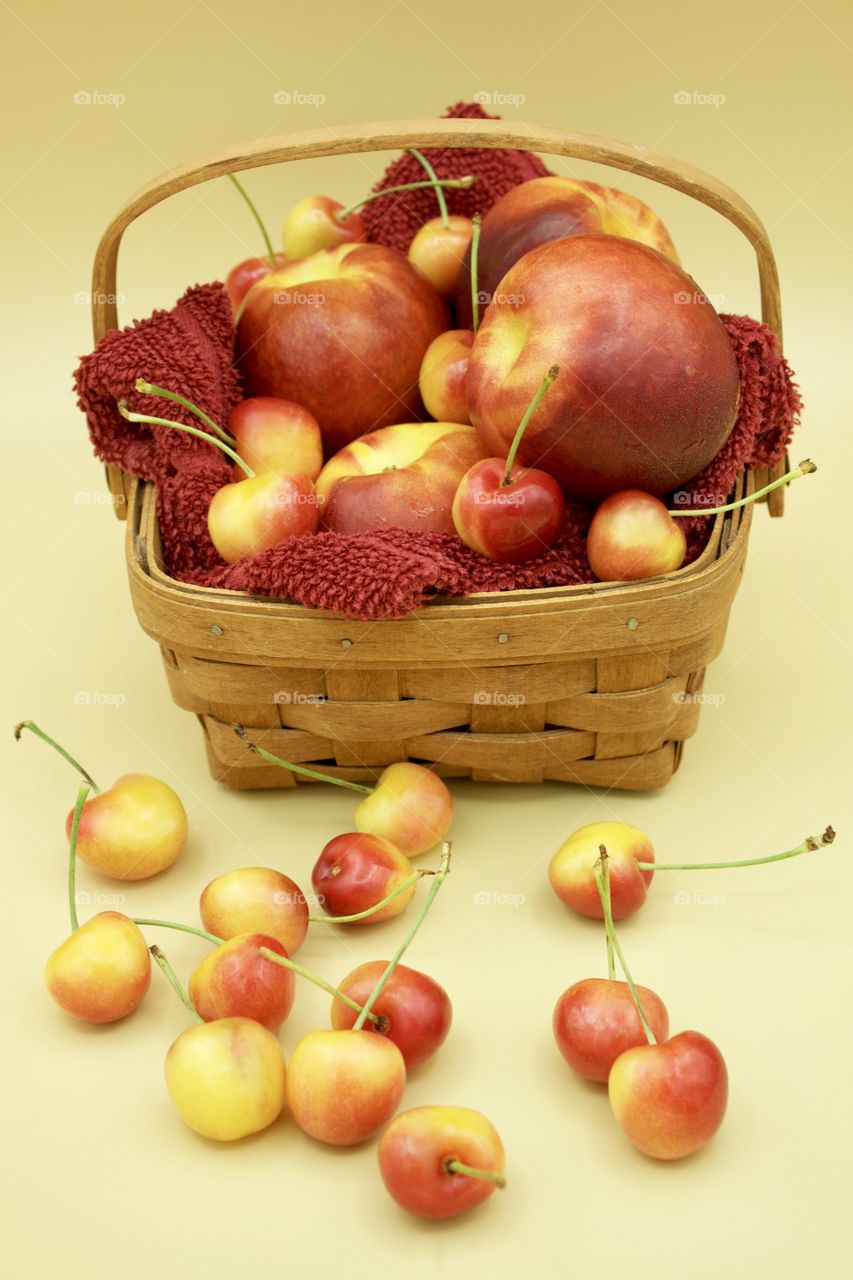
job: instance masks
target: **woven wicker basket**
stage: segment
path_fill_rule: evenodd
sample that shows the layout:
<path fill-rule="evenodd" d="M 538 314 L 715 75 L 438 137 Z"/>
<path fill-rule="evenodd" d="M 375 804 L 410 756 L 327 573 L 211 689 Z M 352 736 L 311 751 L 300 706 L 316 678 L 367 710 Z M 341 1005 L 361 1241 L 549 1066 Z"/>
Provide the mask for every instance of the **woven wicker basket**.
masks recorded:
<path fill-rule="evenodd" d="M 577 586 L 438 599 L 401 620 L 359 623 L 292 604 L 181 584 L 164 570 L 153 488 L 109 467 L 108 478 L 119 515 L 127 518 L 127 559 L 132 598 L 141 626 L 160 644 L 175 703 L 200 717 L 213 776 L 237 789 L 303 785 L 307 782 L 248 753 L 232 730 L 236 721 L 248 727 L 250 737 L 286 759 L 355 781 L 368 781 L 390 762 L 410 759 L 433 764 L 439 774 L 483 781 L 562 781 L 643 791 L 664 785 L 679 763 L 684 740 L 696 730 L 705 668 L 722 648 L 731 604 L 743 571 L 752 507 L 717 516 L 703 556 L 683 570 L 638 584 Z M 651 178 L 694 197 L 732 221 L 752 243 L 758 262 L 762 318 L 782 339 L 777 271 L 765 230 L 754 213 L 732 190 L 691 166 L 615 141 L 539 126 L 461 119 L 403 121 L 308 132 L 217 154 L 148 184 L 117 216 L 102 237 L 93 270 L 93 321 L 95 341 L 118 324 L 115 305 L 117 254 L 123 231 L 138 215 L 167 197 L 200 182 L 246 168 L 320 156 L 427 146 L 510 147 L 607 164 Z M 755 471 L 740 478 L 738 495 L 761 486 L 774 476 Z M 783 487 L 769 496 L 770 514 L 783 513 Z"/>

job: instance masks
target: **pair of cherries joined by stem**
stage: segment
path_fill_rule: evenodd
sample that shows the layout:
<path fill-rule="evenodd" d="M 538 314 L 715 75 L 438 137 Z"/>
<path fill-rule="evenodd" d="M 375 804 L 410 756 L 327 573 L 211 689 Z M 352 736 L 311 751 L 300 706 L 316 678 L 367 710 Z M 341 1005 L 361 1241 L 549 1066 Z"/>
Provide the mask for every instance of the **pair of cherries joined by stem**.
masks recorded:
<path fill-rule="evenodd" d="M 728 1092 L 728 1077 L 725 1061 L 717 1046 L 705 1034 L 689 1029 L 670 1038 L 667 1008 L 653 991 L 635 985 L 615 931 L 611 909 L 608 850 L 602 845 L 592 871 L 606 932 L 608 979 L 586 979 L 575 983 L 558 998 L 551 1023 L 558 1048 L 571 1067 L 586 1080 L 607 1084 L 611 1108 L 622 1130 L 639 1151 L 658 1160 L 682 1159 L 703 1147 L 717 1133 L 725 1114 Z M 617 956 L 626 981 L 617 981 L 615 961 Z"/>

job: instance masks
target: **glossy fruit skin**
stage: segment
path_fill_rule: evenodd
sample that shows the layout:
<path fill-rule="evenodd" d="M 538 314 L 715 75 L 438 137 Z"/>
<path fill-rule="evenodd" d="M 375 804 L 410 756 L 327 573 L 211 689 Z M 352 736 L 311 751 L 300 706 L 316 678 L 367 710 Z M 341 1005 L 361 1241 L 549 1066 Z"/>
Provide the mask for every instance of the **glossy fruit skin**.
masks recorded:
<path fill-rule="evenodd" d="M 446 1219 L 467 1212 L 487 1199 L 495 1189 L 494 1182 L 445 1171 L 445 1162 L 454 1158 L 471 1167 L 502 1173 L 506 1163 L 500 1136 L 485 1116 L 468 1108 L 448 1106 L 426 1106 L 405 1111 L 395 1118 L 383 1134 L 379 1144 L 378 1157 L 381 1176 L 388 1192 L 399 1205 L 415 1216 L 431 1220 Z"/>
<path fill-rule="evenodd" d="M 434 533 L 453 533 L 452 502 L 459 483 L 467 468 L 484 455 L 477 433 L 470 426 L 449 422 L 411 423 L 407 422 L 372 431 L 349 444 L 326 463 L 316 483 L 323 530 L 347 534 L 368 532 L 394 527 Z"/>
<path fill-rule="evenodd" d="M 611 1106 L 618 1122 L 633 1144 L 645 1155 L 664 1160 L 680 1159 L 691 1154 L 706 1144 L 719 1129 L 725 1114 L 728 1091 L 727 1069 L 720 1051 L 710 1039 L 697 1031 L 684 1031 L 662 1044 L 641 1046 L 629 1050 L 618 1058 L 611 1071 L 608 1087 Z"/>
<path fill-rule="evenodd" d="M 120 880 L 135 881 L 157 874 L 172 864 L 183 850 L 188 834 L 187 816 L 179 797 L 167 784 L 151 776 L 140 774 L 127 774 L 120 777 L 110 789 L 89 798 L 84 804 L 78 830 L 77 857 L 104 874 Z M 66 820 L 66 836 L 70 839 L 73 816 L 71 809 Z"/>
<path fill-rule="evenodd" d="M 394 891 L 413 872 L 409 860 L 392 844 L 383 838 L 359 832 L 338 835 L 326 844 L 312 872 L 312 886 L 326 913 L 333 917 L 357 914 L 372 907 Z M 366 925 L 379 923 L 402 913 L 415 894 L 416 882 L 401 893 L 382 909 L 354 924 Z"/>
<path fill-rule="evenodd" d="M 510 189 L 490 209 L 483 220 L 478 255 L 478 288 L 488 299 L 501 292 L 501 283 L 512 266 L 529 251 L 554 239 L 593 233 L 604 233 L 637 240 L 657 250 L 677 264 L 678 256 L 669 234 L 655 213 L 639 199 L 621 190 L 567 177 L 550 176 L 528 180 Z M 468 323 L 471 317 L 470 254 L 468 250 L 458 282 L 455 307 L 461 323 Z"/>
<path fill-rule="evenodd" d="M 562 530 L 565 510 L 564 497 L 557 482 L 544 471 L 514 464 L 510 472 L 511 484 L 505 486 L 506 459 L 491 458 L 475 464 L 464 476 L 455 495 L 452 512 L 455 528 L 462 541 L 480 554 L 497 563 L 520 563 L 541 557 L 550 549 Z"/>
<path fill-rule="evenodd" d="M 419 374 L 419 389 L 425 407 L 430 416 L 437 421 L 470 425 L 466 386 L 470 355 L 474 339 L 473 330 L 449 329 L 438 335 L 425 352 Z"/>
<path fill-rule="evenodd" d="M 200 917 L 205 930 L 216 936 L 228 940 L 240 934 L 261 933 L 272 936 L 282 944 L 288 957 L 292 958 L 304 941 L 308 927 L 308 905 L 303 893 L 291 878 L 273 869 L 255 867 L 235 870 L 217 877 L 206 886 L 200 898 Z"/>
<path fill-rule="evenodd" d="M 350 1146 L 366 1141 L 388 1121 L 397 1109 L 405 1088 L 406 1072 L 402 1054 L 391 1040 L 365 1031 L 324 1030 L 309 1033 L 298 1042 L 292 1053 L 287 1088 L 288 1105 L 294 1120 L 309 1136 L 331 1145 Z"/>
<path fill-rule="evenodd" d="M 640 489 L 657 497 L 677 489 L 703 470 L 725 444 L 736 421 L 741 383 L 732 345 L 722 320 L 688 274 L 650 247 L 615 235 L 583 235 L 554 240 L 528 252 L 510 269 L 484 314 L 472 349 L 467 384 L 470 415 L 490 456 L 504 456 L 546 369 L 557 363 L 562 372 L 532 419 L 519 448 L 518 462 L 543 468 L 555 477 L 567 497 L 592 505 L 623 489 Z"/>
<path fill-rule="evenodd" d="M 647 1040 L 635 1008 L 626 982 L 606 979 L 589 978 L 573 984 L 559 997 L 554 1010 L 552 1024 L 555 1041 L 565 1061 L 587 1081 L 606 1084 L 613 1064 L 620 1055 L 631 1048 L 646 1044 Z M 657 1041 L 666 1041 L 669 1031 L 669 1018 L 664 1004 L 654 992 L 640 985 L 637 990 L 644 1013 Z"/>
<path fill-rule="evenodd" d="M 398 251 L 376 244 L 355 243 L 316 253 L 260 280 L 247 297 L 235 334 L 235 359 L 248 396 L 265 395 L 292 400 L 304 406 L 319 422 L 327 457 L 368 432 L 422 417 L 417 374 L 429 343 L 448 326 L 449 316 L 443 299 Z"/>
<path fill-rule="evenodd" d="M 648 836 L 637 827 L 622 822 L 601 822 L 586 825 L 573 833 L 554 855 L 549 865 L 549 880 L 558 897 L 577 912 L 594 919 L 603 920 L 601 901 L 593 874 L 593 867 L 599 855 L 599 847 L 603 843 L 607 851 L 613 920 L 627 918 L 642 906 L 654 874 L 653 870 L 639 870 L 637 861 L 654 862 L 654 850 Z"/>
<path fill-rule="evenodd" d="M 680 521 L 671 518 L 664 503 L 657 498 L 638 490 L 627 490 L 610 496 L 597 508 L 589 528 L 586 545 L 587 557 L 594 574 L 600 581 L 626 581 L 646 579 L 677 570 L 682 566 L 686 552 L 686 540 Z"/>
<path fill-rule="evenodd" d="M 236 451 L 254 472 L 270 471 L 293 476 L 305 476 L 314 481 L 319 474 L 323 461 L 322 444 L 319 426 L 313 415 L 295 402 L 272 397 L 252 397 L 239 402 L 230 413 L 228 427 L 236 442 Z M 234 478 L 239 481 L 245 478 L 245 472 L 235 463 Z"/>
<path fill-rule="evenodd" d="M 284 225 L 283 238 L 285 252 L 287 259 L 300 259 L 340 245 L 366 241 L 366 228 L 361 213 L 352 212 L 342 221 L 335 216 L 344 209 L 343 205 L 327 196 L 316 195 L 307 197 L 297 203 L 290 212 Z"/>
<path fill-rule="evenodd" d="M 96 1024 L 108 1023 L 124 1018 L 136 1009 L 149 989 L 151 974 L 150 954 L 145 939 L 131 919 L 119 912 L 107 911 L 97 914 L 78 928 L 52 952 L 46 964 L 45 979 L 47 990 L 58 1005 L 77 1019 Z"/>
<path fill-rule="evenodd" d="M 230 1017 L 252 1018 L 271 1031 L 275 1031 L 286 1019 L 291 1009 L 295 993 L 295 977 L 293 972 L 259 955 L 259 948 L 264 947 L 286 957 L 285 947 L 274 937 L 261 933 L 239 934 L 224 942 L 208 954 L 192 972 L 188 985 L 189 996 L 200 1016 L 207 1022 Z"/>
<path fill-rule="evenodd" d="M 241 262 L 228 273 L 225 284 L 234 315 L 236 315 L 244 298 L 256 281 L 271 273 L 273 268 L 268 258 L 253 257 Z M 276 269 L 285 265 L 287 260 L 283 253 L 275 253 Z"/>
<path fill-rule="evenodd" d="M 388 766 L 381 775 L 373 792 L 362 800 L 356 808 L 355 823 L 358 830 L 380 836 L 388 840 L 408 857 L 413 857 L 434 847 L 444 836 L 449 828 L 453 813 L 453 799 L 446 785 L 432 770 L 412 762 L 400 762 Z"/>
<path fill-rule="evenodd" d="M 194 1025 L 181 1034 L 169 1049 L 165 1064 L 167 1089 L 178 1113 L 188 1126 L 203 1137 L 219 1141 L 233 1141 L 264 1129 L 277 1119 L 284 1105 L 286 1072 L 281 1048 L 275 1035 L 253 1019 L 232 1017 Z"/>
<path fill-rule="evenodd" d="M 230 564 L 270 549 L 290 537 L 301 537 L 316 532 L 319 516 L 313 484 L 307 476 L 262 472 L 253 476 L 224 485 L 215 493 L 208 510 L 208 528 L 212 542 L 223 560 Z"/>
<path fill-rule="evenodd" d="M 422 1065 L 441 1047 L 449 1032 L 452 1020 L 452 1006 L 445 989 L 427 975 L 399 963 L 371 1009 L 387 1020 L 387 1026 L 378 1032 L 375 1024 L 366 1024 L 366 1029 L 385 1036 L 396 1044 L 403 1056 L 407 1074 Z M 387 966 L 387 961 L 372 961 L 361 964 L 337 984 L 338 989 L 361 1005 L 366 1002 Z M 352 1027 L 358 1015 L 337 999 L 331 1001 L 331 1026 L 344 1031 Z"/>
<path fill-rule="evenodd" d="M 430 220 L 421 226 L 410 243 L 407 256 L 412 265 L 424 275 L 442 296 L 449 297 L 455 293 L 463 261 L 472 237 L 473 222 L 463 215 L 448 215 L 448 227 L 444 227 L 440 216 Z"/>

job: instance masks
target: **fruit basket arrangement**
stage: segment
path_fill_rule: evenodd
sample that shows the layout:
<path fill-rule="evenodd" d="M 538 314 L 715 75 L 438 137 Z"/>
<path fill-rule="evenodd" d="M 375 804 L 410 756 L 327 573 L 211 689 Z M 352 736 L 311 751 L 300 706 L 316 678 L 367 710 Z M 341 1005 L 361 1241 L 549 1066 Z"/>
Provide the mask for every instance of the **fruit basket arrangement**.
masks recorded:
<path fill-rule="evenodd" d="M 76 389 L 120 515 L 127 517 L 127 561 L 133 603 L 142 626 L 160 645 L 173 698 L 201 720 L 212 774 L 236 789 L 301 785 L 315 772 L 363 784 L 399 760 L 427 763 L 439 774 L 483 781 L 565 781 L 645 791 L 667 782 L 696 726 L 705 667 L 719 652 L 745 559 L 752 506 L 731 504 L 764 491 L 771 514 L 781 515 L 786 448 L 801 405 L 781 350 L 780 292 L 772 250 L 758 217 L 733 191 L 692 167 L 622 143 L 540 126 L 510 125 L 461 105 L 447 117 L 304 132 L 206 158 L 150 184 L 120 211 L 101 239 L 92 280 L 95 352 L 79 365 Z M 197 183 L 295 159 L 405 149 L 360 215 L 322 198 L 301 202 L 287 220 L 284 254 L 240 264 L 227 283 L 191 288 L 174 309 L 119 332 L 115 303 L 118 248 L 127 225 L 158 202 Z M 718 211 L 747 236 L 757 256 L 762 318 L 721 317 L 679 264 L 667 231 L 647 206 L 622 191 L 550 175 L 536 153 L 607 164 L 676 188 Z M 274 406 L 290 463 L 277 471 L 265 453 Z M 258 744 L 308 771 L 290 773 L 247 747 Z"/>

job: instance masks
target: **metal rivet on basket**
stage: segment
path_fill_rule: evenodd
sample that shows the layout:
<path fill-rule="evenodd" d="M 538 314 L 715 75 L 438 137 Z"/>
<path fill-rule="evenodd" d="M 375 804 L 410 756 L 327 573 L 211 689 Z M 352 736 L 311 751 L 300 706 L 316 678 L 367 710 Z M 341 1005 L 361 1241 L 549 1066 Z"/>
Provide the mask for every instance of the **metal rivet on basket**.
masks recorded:
<path fill-rule="evenodd" d="M 509 635 L 505 632 L 501 632 L 497 637 L 498 643 L 503 644 L 507 643 L 509 640 Z"/>
<path fill-rule="evenodd" d="M 639 624 L 639 620 L 635 617 L 630 617 L 627 621 L 626 625 L 629 630 L 634 631 L 638 628 Z"/>
<path fill-rule="evenodd" d="M 343 638 L 340 643 L 342 648 L 347 649 L 351 648 L 353 645 L 353 641 L 347 638 Z"/>
<path fill-rule="evenodd" d="M 213 624 L 210 628 L 211 633 L 216 636 L 220 636 L 223 635 L 223 628 L 217 624 Z"/>

